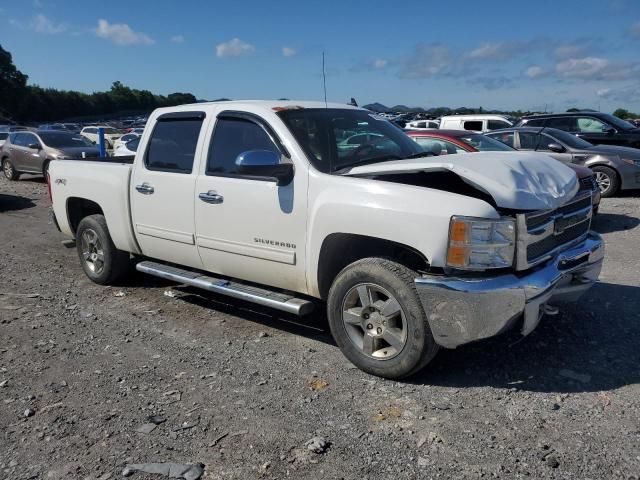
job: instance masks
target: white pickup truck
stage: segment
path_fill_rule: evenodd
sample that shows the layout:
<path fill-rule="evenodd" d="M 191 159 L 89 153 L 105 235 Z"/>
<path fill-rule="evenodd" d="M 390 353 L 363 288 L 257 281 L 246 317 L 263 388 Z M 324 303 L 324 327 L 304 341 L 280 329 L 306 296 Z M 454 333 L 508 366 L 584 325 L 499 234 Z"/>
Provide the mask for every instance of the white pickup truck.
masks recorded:
<path fill-rule="evenodd" d="M 392 124 L 366 110 L 343 105 L 308 102 L 237 101 L 195 104 L 156 110 L 150 117 L 134 159 L 52 162 L 49 177 L 55 222 L 64 234 L 75 239 L 82 267 L 91 280 L 106 285 L 126 274 L 133 254 L 138 271 L 299 315 L 307 314 L 314 305 L 325 304 L 332 335 L 345 356 L 363 370 L 388 378 L 402 378 L 426 366 L 441 347 L 452 348 L 518 327 L 523 335 L 531 333 L 544 313 L 554 314 L 560 301 L 574 301 L 598 280 L 604 253 L 603 239 L 591 230 L 591 192 L 580 193 L 575 172 L 548 156 L 513 152 L 492 152 L 434 158 Z"/>

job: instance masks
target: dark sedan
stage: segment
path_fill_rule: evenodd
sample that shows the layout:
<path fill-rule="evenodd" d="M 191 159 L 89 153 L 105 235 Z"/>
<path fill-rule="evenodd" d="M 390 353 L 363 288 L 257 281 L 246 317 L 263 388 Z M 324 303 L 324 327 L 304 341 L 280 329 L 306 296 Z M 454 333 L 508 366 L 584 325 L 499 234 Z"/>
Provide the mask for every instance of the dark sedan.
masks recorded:
<path fill-rule="evenodd" d="M 537 115 L 523 117 L 515 126 L 516 128 L 523 127 L 539 127 L 554 128 L 574 134 L 595 145 L 616 145 L 640 148 L 640 128 L 626 121 L 612 115 L 600 112 L 582 111 L 584 112 L 573 112 Z"/>
<path fill-rule="evenodd" d="M 596 180 L 604 197 L 614 195 L 619 189 L 635 189 L 640 188 L 640 150 L 633 148 L 609 145 L 594 145 L 576 136 L 563 131 L 551 128 L 530 128 L 525 127 L 499 130 L 488 133 L 489 136 L 519 150 L 543 152 L 565 163 L 571 163 L 585 166 L 591 168 L 596 176 Z"/>
<path fill-rule="evenodd" d="M 514 151 L 513 147 L 495 139 L 488 135 L 459 130 L 425 130 L 421 131 L 412 131 L 404 132 L 427 151 L 436 155 L 442 155 L 471 152 L 486 151 Z M 588 190 L 592 191 L 592 201 L 594 212 L 598 211 L 601 195 L 596 183 L 593 172 L 588 168 L 572 164 L 568 164 L 576 173 L 579 178 L 581 191 Z"/>

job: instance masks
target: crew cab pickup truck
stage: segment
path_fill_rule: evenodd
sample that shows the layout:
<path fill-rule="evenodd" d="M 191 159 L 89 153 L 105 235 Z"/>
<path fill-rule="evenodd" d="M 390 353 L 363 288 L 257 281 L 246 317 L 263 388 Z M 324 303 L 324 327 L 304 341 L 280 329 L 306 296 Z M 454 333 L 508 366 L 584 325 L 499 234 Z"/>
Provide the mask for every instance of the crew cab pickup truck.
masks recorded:
<path fill-rule="evenodd" d="M 62 233 L 74 239 L 85 275 L 99 284 L 110 284 L 127 274 L 132 254 L 141 272 L 299 315 L 306 315 L 314 306 L 325 305 L 331 331 L 342 353 L 363 371 L 389 378 L 402 378 L 424 368 L 441 347 L 450 348 L 494 336 L 514 326 L 527 336 L 538 324 L 543 314 L 557 313 L 559 302 L 574 301 L 598 280 L 604 253 L 603 239 L 590 230 L 591 194 L 581 195 L 575 172 L 553 159 L 536 153 L 482 152 L 472 155 L 431 156 L 398 128 L 367 110 L 341 105 L 310 102 L 235 101 L 197 104 L 155 110 L 148 122 L 135 157 L 100 161 L 74 160 L 53 162 L 49 171 L 54 217 Z"/>

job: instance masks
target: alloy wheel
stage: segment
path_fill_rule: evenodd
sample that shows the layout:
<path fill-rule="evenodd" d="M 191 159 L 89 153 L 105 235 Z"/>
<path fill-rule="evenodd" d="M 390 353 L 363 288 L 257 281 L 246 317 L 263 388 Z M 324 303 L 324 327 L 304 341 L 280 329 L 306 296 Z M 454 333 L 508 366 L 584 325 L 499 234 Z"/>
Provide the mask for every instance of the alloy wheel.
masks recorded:
<path fill-rule="evenodd" d="M 93 229 L 88 228 L 82 232 L 81 241 L 82 256 L 89 270 L 99 275 L 103 271 L 105 262 L 102 244 L 97 234 Z"/>
<path fill-rule="evenodd" d="M 607 190 L 611 188 L 611 178 L 606 173 L 601 171 L 597 171 L 596 174 L 596 181 L 601 192 L 602 193 L 606 192 Z"/>
<path fill-rule="evenodd" d="M 394 296 L 381 286 L 375 284 L 367 283 L 354 286 L 345 295 L 342 306 L 342 317 L 344 326 L 350 340 L 362 353 L 369 357 L 380 360 L 384 360 L 392 358 L 399 354 L 407 343 L 407 323 L 405 314 L 400 304 Z"/>

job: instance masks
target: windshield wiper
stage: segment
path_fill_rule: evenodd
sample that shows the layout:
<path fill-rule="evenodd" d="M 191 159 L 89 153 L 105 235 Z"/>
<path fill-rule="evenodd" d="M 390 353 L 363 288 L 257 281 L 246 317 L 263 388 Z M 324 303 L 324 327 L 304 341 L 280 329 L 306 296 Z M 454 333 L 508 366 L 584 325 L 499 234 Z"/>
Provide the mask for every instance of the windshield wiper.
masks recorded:
<path fill-rule="evenodd" d="M 401 160 L 405 157 L 400 157 L 396 155 L 382 155 L 382 156 L 367 158 L 350 164 L 336 170 L 334 172 L 338 174 L 341 174 L 355 167 L 360 166 L 376 163 L 395 160 Z"/>

